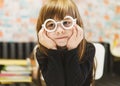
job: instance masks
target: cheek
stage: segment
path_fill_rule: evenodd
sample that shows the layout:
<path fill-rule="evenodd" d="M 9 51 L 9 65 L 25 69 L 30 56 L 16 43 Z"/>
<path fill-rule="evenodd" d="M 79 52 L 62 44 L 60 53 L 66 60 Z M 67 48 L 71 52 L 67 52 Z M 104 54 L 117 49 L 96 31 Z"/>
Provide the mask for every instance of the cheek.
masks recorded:
<path fill-rule="evenodd" d="M 48 33 L 48 31 L 46 35 L 51 39 L 53 39 L 54 35 L 52 33 Z"/>

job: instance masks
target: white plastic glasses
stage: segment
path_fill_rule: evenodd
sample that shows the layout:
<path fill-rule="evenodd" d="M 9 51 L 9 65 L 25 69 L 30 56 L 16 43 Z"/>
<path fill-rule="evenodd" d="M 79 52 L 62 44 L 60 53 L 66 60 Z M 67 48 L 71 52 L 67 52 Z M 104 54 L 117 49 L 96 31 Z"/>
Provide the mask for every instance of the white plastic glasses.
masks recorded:
<path fill-rule="evenodd" d="M 56 22 L 54 19 L 50 19 L 44 20 L 46 21 L 42 24 L 42 28 L 43 28 L 48 32 L 54 32 L 57 28 L 57 24 L 59 24 L 65 29 L 71 29 L 73 26 L 74 25 L 76 24 L 76 19 L 74 19 L 70 16 L 65 16 L 63 20 L 61 21 Z"/>

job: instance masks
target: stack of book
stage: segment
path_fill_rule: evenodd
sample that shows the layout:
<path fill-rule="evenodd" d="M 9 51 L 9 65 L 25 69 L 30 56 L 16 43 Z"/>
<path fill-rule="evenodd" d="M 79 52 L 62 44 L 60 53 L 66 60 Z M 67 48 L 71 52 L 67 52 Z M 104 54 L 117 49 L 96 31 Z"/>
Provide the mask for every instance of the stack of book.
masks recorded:
<path fill-rule="evenodd" d="M 31 64 L 29 60 L 28 59 L 24 60 L 20 60 L 10 59 L 12 60 L 4 59 L 0 59 L 0 83 L 6 83 L 11 82 L 9 83 L 16 82 L 32 82 L 32 76 L 31 78 L 32 71 L 31 73 L 32 70 L 31 65 L 29 64 Z"/>

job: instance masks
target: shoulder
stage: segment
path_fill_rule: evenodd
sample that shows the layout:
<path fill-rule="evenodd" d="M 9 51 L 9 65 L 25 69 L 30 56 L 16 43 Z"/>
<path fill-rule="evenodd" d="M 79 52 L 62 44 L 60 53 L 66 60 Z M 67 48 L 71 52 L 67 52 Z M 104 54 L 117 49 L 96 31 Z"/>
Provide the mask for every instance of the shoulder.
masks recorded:
<path fill-rule="evenodd" d="M 39 45 L 36 45 L 33 50 L 34 56 L 36 59 L 40 58 L 38 59 L 42 59 L 46 56 L 41 52 L 40 53 Z"/>
<path fill-rule="evenodd" d="M 86 42 L 86 51 L 96 52 L 95 51 L 95 47 L 92 42 Z"/>
<path fill-rule="evenodd" d="M 86 45 L 83 57 L 84 60 L 89 58 L 93 59 L 95 55 L 95 45 L 94 47 L 93 43 L 89 42 L 86 42 Z"/>

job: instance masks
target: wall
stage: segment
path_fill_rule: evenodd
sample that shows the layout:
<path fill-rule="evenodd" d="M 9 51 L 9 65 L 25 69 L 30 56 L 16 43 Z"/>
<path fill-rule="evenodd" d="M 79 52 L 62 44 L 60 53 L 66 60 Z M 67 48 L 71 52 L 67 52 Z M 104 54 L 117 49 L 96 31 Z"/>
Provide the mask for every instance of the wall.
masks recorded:
<path fill-rule="evenodd" d="M 7 42 L 23 42 L 36 41 L 36 31 L 35 33 L 36 26 L 36 22 L 39 10 L 42 2 L 39 0 L 0 0 L 0 41 Z"/>
<path fill-rule="evenodd" d="M 81 15 L 85 26 L 85 30 L 86 38 L 91 41 L 100 41 L 109 42 L 113 47 L 115 46 L 119 46 L 120 48 L 120 0 L 75 0 L 76 4 L 77 4 Z M 0 41 L 11 42 L 9 41 L 15 42 L 13 41 L 21 42 L 36 41 L 36 34 L 35 30 L 36 24 L 36 19 L 38 15 L 39 9 L 42 3 L 42 0 L 0 0 Z M 43 0 L 44 2 L 46 1 L 44 0 Z"/>
<path fill-rule="evenodd" d="M 110 48 L 112 53 L 117 56 L 120 56 L 120 53 L 117 52 L 120 51 L 120 0 L 75 0 L 77 3 L 78 7 L 83 19 L 85 26 L 86 38 L 91 41 L 95 41 L 106 42 L 110 43 L 111 47 Z"/>

